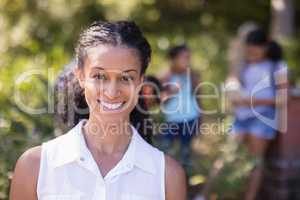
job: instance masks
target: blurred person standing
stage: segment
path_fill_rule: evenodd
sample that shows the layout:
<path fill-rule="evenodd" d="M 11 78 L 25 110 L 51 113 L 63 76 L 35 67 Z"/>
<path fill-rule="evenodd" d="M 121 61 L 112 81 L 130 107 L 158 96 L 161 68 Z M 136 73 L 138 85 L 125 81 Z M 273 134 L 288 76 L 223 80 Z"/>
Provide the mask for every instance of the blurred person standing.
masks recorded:
<path fill-rule="evenodd" d="M 196 98 L 196 91 L 195 90 L 199 82 L 199 75 L 191 69 L 191 53 L 189 48 L 185 45 L 181 45 L 173 47 L 169 50 L 168 57 L 169 57 L 171 66 L 168 72 L 162 78 L 164 93 L 162 112 L 163 112 L 168 126 L 163 132 L 166 144 L 166 149 L 170 150 L 175 139 L 180 139 L 180 160 L 183 166 L 190 167 L 191 163 L 190 157 L 191 151 L 191 142 L 194 135 L 198 133 L 200 124 L 200 113 L 201 111 Z"/>
<path fill-rule="evenodd" d="M 237 135 L 238 141 L 246 146 L 249 152 L 255 159 L 255 168 L 253 171 L 246 196 L 246 200 L 254 200 L 260 185 L 263 167 L 264 156 L 271 140 L 274 139 L 278 131 L 279 126 L 278 121 L 278 110 L 281 105 L 276 103 L 276 99 L 281 99 L 283 98 L 278 91 L 287 85 L 287 69 L 286 65 L 282 60 L 282 51 L 280 46 L 274 41 L 270 41 L 266 33 L 263 30 L 257 29 L 248 33 L 245 42 L 245 63 L 242 67 L 239 74 L 239 78 L 241 85 L 241 93 L 239 98 L 232 99 L 235 106 L 235 120 L 232 128 L 232 132 Z"/>
<path fill-rule="evenodd" d="M 159 128 L 162 123 L 164 123 L 164 116 L 161 109 L 160 105 L 161 105 L 162 88 L 162 84 L 161 83 L 157 77 L 153 75 L 149 75 L 145 76 L 143 85 L 141 89 L 140 96 L 140 101 L 143 101 L 146 109 L 141 111 L 146 113 L 149 117 L 144 122 L 144 129 L 148 132 L 150 132 L 153 137 L 152 140 L 152 144 L 160 149 L 164 149 L 163 146 L 163 141 L 162 137 L 164 137 L 160 134 L 160 130 Z"/>

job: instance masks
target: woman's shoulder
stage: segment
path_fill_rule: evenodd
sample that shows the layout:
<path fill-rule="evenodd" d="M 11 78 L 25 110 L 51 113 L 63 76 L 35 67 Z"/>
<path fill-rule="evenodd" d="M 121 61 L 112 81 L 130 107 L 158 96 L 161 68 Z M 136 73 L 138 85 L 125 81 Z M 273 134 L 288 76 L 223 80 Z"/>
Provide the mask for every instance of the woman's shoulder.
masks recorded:
<path fill-rule="evenodd" d="M 16 165 L 16 169 L 22 172 L 25 171 L 30 174 L 33 175 L 37 175 L 39 168 L 41 156 L 41 146 L 36 146 L 29 149 L 22 154 L 18 160 Z"/>
<path fill-rule="evenodd" d="M 175 159 L 170 156 L 166 154 L 165 153 L 166 173 L 167 179 L 170 178 L 168 179 L 176 180 L 180 182 L 184 181 L 186 176 L 183 168 L 179 162 L 175 160 Z M 179 181 L 180 180 L 182 181 Z"/>
<path fill-rule="evenodd" d="M 170 156 L 166 154 L 165 153 L 166 173 L 165 175 L 166 179 L 166 189 L 167 193 L 166 194 L 167 199 L 175 199 L 173 200 L 180 199 L 186 199 L 187 188 L 186 187 L 187 183 L 186 182 L 186 175 L 184 170 L 182 166 L 174 159 Z"/>
<path fill-rule="evenodd" d="M 21 155 L 17 161 L 15 169 L 15 173 L 22 174 L 24 173 L 29 174 L 34 178 L 37 178 L 40 167 L 40 165 L 42 157 L 42 149 L 49 149 L 49 148 L 56 151 L 56 147 L 65 145 L 65 144 L 68 140 L 70 136 L 70 134 L 65 134 L 60 136 L 59 136 L 50 140 L 46 142 L 41 145 L 33 147 L 27 150 Z M 43 145 L 45 144 L 46 146 Z"/>
<path fill-rule="evenodd" d="M 16 164 L 15 170 L 13 176 L 10 195 L 11 199 L 35 199 L 36 193 L 36 189 L 39 171 L 40 162 L 41 156 L 41 146 L 38 146 L 31 148 L 26 151 L 21 155 Z"/>

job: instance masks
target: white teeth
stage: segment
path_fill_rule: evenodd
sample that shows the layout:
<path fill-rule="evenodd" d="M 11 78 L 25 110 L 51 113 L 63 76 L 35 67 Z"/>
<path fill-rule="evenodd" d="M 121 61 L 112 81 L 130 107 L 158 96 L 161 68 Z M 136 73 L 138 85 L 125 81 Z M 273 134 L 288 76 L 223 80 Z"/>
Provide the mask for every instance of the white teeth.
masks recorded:
<path fill-rule="evenodd" d="M 113 104 L 108 103 L 101 101 L 100 101 L 102 105 L 108 109 L 113 110 L 119 109 L 123 104 L 122 102 Z"/>

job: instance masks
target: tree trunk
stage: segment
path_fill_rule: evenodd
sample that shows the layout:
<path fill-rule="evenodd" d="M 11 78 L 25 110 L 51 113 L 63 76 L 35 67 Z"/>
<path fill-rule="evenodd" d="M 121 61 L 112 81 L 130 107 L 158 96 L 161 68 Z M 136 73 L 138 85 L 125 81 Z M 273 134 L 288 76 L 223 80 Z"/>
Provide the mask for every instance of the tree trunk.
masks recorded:
<path fill-rule="evenodd" d="M 273 37 L 273 38 L 278 39 L 286 38 L 292 36 L 294 31 L 294 0 L 271 0 L 271 10 L 272 14 L 271 25 L 271 33 Z"/>

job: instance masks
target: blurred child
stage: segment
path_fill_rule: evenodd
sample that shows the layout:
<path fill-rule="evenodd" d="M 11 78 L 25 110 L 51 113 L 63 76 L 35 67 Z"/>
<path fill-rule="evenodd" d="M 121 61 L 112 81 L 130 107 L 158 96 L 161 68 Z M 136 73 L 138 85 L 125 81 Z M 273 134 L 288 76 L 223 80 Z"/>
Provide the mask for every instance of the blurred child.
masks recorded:
<path fill-rule="evenodd" d="M 276 98 L 278 98 L 278 89 L 284 84 L 284 77 L 286 77 L 286 65 L 283 64 L 282 59 L 282 54 L 280 46 L 273 41 L 269 41 L 267 35 L 261 30 L 257 29 L 249 33 L 246 38 L 245 56 L 246 62 L 240 72 L 241 92 L 241 96 L 233 100 L 233 104 L 235 105 L 235 120 L 233 126 L 233 133 L 237 134 L 238 139 L 241 143 L 245 144 L 251 155 L 253 155 L 256 159 L 256 169 L 254 170 L 252 178 L 250 182 L 249 189 L 246 195 L 246 200 L 254 200 L 260 183 L 262 169 L 262 163 L 264 155 L 271 140 L 277 135 L 278 125 L 276 114 L 278 108 L 276 104 Z"/>
<path fill-rule="evenodd" d="M 164 101 L 163 111 L 168 127 L 164 132 L 167 143 L 167 148 L 170 148 L 175 138 L 180 139 L 180 159 L 183 165 L 190 165 L 191 142 L 193 137 L 198 131 L 200 119 L 200 109 L 196 98 L 194 89 L 195 89 L 199 81 L 199 76 L 196 72 L 191 70 L 190 62 L 191 60 L 191 53 L 188 47 L 184 45 L 180 45 L 172 48 L 169 52 L 169 57 L 171 66 L 169 71 L 163 78 L 164 87 L 166 95 Z"/>
<path fill-rule="evenodd" d="M 148 75 L 149 76 L 145 76 L 144 83 L 141 92 L 144 98 L 144 101 L 146 106 L 148 110 L 150 110 L 159 105 L 161 101 L 160 102 L 160 97 L 162 89 L 162 86 L 159 80 L 154 76 Z"/>

